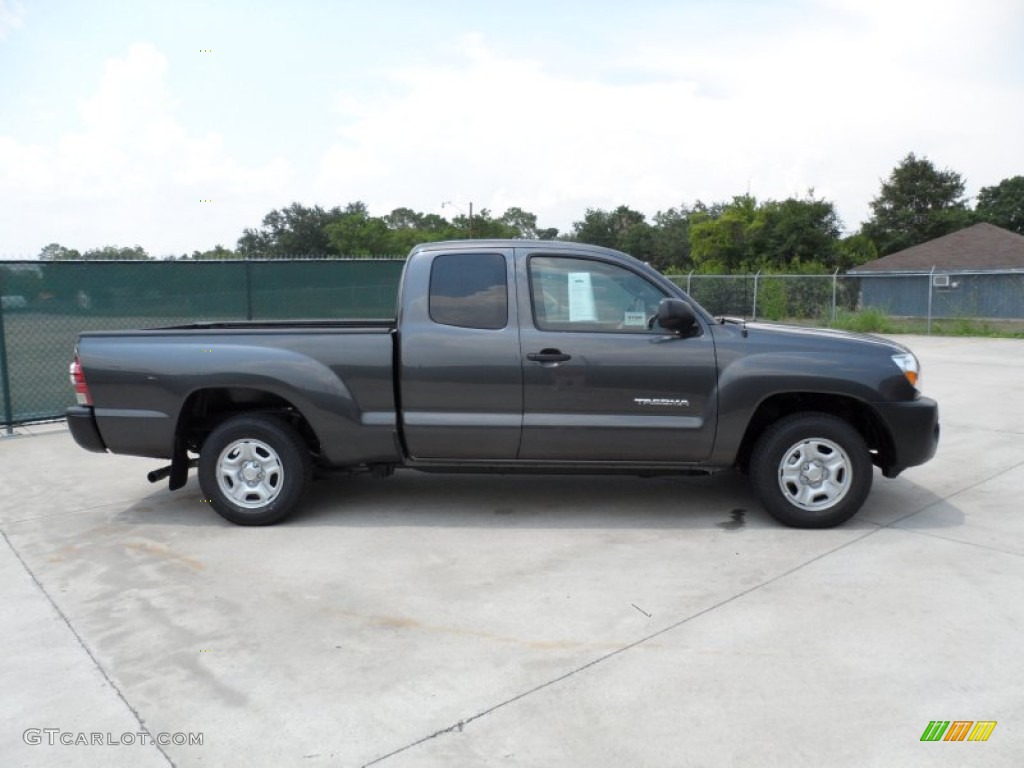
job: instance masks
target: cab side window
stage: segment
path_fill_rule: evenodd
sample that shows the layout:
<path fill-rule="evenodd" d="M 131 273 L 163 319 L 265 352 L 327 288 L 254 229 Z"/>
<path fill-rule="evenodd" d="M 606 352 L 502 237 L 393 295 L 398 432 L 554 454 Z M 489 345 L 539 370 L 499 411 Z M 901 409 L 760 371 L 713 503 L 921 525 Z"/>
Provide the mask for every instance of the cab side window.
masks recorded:
<path fill-rule="evenodd" d="M 508 297 L 506 264 L 505 257 L 500 254 L 460 254 L 442 254 L 434 259 L 431 269 L 429 299 L 429 313 L 432 320 L 437 323 L 461 327 L 496 330 L 506 327 L 508 320 Z"/>
<path fill-rule="evenodd" d="M 612 264 L 586 259 L 562 257 L 534 256 L 529 261 L 530 285 L 535 324 L 538 329 L 550 331 L 581 331 L 627 333 L 664 333 L 660 328 L 649 329 L 650 320 L 657 315 L 658 306 L 665 294 L 657 287 L 632 271 Z"/>

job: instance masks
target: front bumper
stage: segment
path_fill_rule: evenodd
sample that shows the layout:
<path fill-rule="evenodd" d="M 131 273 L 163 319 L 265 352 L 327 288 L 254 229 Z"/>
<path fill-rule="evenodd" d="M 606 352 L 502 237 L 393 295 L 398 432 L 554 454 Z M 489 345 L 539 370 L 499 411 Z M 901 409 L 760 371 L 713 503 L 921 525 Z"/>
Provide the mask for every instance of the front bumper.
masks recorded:
<path fill-rule="evenodd" d="M 907 468 L 925 463 L 936 454 L 940 433 L 938 406 L 934 400 L 923 396 L 913 401 L 893 403 L 876 403 L 874 406 L 886 425 L 892 440 L 893 454 L 890 461 L 881 467 L 886 477 L 895 477 Z"/>
<path fill-rule="evenodd" d="M 71 406 L 66 411 L 67 423 L 72 436 L 76 443 L 81 447 L 94 452 L 106 452 L 107 448 L 102 439 L 95 418 L 93 408 L 89 406 Z"/>

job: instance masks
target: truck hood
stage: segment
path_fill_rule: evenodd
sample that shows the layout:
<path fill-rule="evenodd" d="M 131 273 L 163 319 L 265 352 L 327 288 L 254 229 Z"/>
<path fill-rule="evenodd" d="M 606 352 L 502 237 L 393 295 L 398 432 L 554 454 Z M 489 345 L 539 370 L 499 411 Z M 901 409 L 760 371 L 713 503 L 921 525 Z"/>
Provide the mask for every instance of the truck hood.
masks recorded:
<path fill-rule="evenodd" d="M 788 341 L 798 342 L 802 340 L 808 342 L 818 340 L 886 348 L 898 352 L 911 352 L 908 348 L 897 342 L 876 335 L 839 330 L 774 323 L 747 321 L 745 326 L 749 334 L 755 334 L 776 340 L 783 344 Z M 743 327 L 743 319 L 727 317 L 722 319 L 728 324 Z"/>

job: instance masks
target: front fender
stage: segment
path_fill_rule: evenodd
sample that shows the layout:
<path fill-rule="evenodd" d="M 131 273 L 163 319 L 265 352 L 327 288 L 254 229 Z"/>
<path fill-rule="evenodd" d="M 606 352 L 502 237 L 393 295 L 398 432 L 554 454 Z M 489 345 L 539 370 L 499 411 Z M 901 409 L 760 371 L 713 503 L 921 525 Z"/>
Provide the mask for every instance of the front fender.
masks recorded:
<path fill-rule="evenodd" d="M 719 418 L 711 463 L 721 466 L 731 466 L 735 461 L 753 416 L 765 401 L 779 395 L 798 395 L 829 396 L 850 399 L 875 410 L 872 404 L 884 398 L 883 392 L 895 392 L 907 384 L 894 366 L 886 366 L 843 352 L 818 348 L 812 352 L 774 351 L 742 355 L 720 354 L 719 359 L 724 362 L 719 375 Z"/>

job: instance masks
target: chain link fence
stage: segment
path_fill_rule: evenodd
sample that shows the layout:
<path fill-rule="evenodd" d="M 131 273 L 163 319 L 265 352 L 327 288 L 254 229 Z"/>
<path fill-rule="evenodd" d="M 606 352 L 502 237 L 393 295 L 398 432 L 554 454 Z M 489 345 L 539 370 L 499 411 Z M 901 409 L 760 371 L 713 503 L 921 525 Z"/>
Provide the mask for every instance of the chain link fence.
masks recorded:
<path fill-rule="evenodd" d="M 0 261 L 0 425 L 6 426 L 61 417 L 74 398 L 66 375 L 76 337 L 81 331 L 143 328 L 203 321 L 362 318 L 394 318 L 398 283 L 404 259 L 307 259 L 265 261 L 130 261 L 46 262 Z"/>
<path fill-rule="evenodd" d="M 678 275 L 669 277 L 712 314 L 776 321 L 811 321 L 825 325 L 834 323 L 841 314 L 872 309 L 893 317 L 921 319 L 929 333 L 934 320 L 1024 320 L 1024 271 L 930 271 L 917 273 L 802 275 L 753 274 L 745 275 Z"/>
<path fill-rule="evenodd" d="M 825 324 L 833 322 L 840 310 L 856 310 L 859 296 L 859 281 L 836 275 L 692 275 L 674 276 L 670 278 L 712 314 L 778 321 L 790 319 L 797 319 Z"/>
<path fill-rule="evenodd" d="M 188 261 L 48 262 L 0 261 L 0 426 L 59 418 L 74 398 L 67 380 L 67 366 L 79 331 L 142 328 L 202 321 L 394 317 L 398 282 L 404 259 L 305 259 L 262 261 Z M 828 326 L 849 314 L 872 308 L 889 316 L 920 318 L 930 333 L 933 320 L 966 319 L 1024 320 L 1024 272 L 931 272 L 914 274 L 786 275 L 687 275 L 670 277 L 713 314 L 777 321 L 793 321 Z"/>

